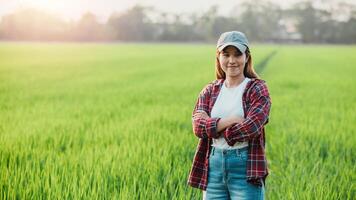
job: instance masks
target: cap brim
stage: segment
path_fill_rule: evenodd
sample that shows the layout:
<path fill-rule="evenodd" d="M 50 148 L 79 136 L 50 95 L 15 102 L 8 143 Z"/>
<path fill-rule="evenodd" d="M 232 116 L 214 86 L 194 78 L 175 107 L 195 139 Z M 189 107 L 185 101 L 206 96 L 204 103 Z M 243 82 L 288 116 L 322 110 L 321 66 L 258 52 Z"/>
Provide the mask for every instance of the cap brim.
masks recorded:
<path fill-rule="evenodd" d="M 245 45 L 238 43 L 227 43 L 219 47 L 218 48 L 219 52 L 221 52 L 225 47 L 229 46 L 233 46 L 237 48 L 237 49 L 243 53 L 246 51 L 247 47 Z"/>

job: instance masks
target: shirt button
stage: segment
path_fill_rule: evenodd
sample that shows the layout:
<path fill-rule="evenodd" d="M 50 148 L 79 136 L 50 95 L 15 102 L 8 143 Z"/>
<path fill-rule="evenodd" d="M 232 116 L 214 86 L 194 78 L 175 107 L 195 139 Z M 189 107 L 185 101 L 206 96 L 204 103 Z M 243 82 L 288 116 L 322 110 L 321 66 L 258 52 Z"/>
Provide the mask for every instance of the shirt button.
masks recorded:
<path fill-rule="evenodd" d="M 226 154 L 226 150 L 223 150 L 223 154 Z"/>

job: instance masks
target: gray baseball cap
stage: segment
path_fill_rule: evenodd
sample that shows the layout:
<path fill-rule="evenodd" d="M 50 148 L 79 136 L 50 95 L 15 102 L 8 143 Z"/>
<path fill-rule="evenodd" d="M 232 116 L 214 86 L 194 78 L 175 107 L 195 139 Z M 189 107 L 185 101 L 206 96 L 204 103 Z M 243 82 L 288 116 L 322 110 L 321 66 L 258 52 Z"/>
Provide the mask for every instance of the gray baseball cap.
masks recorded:
<path fill-rule="evenodd" d="M 217 48 L 219 51 L 219 52 L 223 50 L 226 47 L 230 45 L 234 46 L 238 49 L 243 53 L 245 52 L 248 47 L 249 46 L 248 41 L 244 33 L 237 31 L 231 31 L 229 32 L 225 32 L 221 34 L 217 43 Z"/>

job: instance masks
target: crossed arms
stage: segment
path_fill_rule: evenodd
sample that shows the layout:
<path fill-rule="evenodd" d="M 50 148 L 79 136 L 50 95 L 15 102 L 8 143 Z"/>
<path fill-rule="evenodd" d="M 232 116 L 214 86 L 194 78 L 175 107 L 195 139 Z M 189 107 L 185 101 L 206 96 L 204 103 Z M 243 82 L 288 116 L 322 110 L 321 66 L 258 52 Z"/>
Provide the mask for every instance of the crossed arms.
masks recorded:
<path fill-rule="evenodd" d="M 267 87 L 263 82 L 259 82 L 253 87 L 249 97 L 250 101 L 249 107 L 246 113 L 246 118 L 235 116 L 230 116 L 226 118 L 213 118 L 209 116 L 208 105 L 209 91 L 202 92 L 198 99 L 197 103 L 194 109 L 192 117 L 193 130 L 196 136 L 200 138 L 218 138 L 222 134 L 229 145 L 232 146 L 237 142 L 242 142 L 249 141 L 261 134 L 264 125 L 268 123 L 268 120 L 271 103 Z"/>

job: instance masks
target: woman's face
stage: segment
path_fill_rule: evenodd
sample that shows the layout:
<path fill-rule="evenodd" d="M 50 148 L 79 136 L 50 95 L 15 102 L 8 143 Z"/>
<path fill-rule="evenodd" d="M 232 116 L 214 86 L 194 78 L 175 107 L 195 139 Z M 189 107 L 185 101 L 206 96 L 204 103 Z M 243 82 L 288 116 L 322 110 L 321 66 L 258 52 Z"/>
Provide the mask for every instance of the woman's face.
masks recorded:
<path fill-rule="evenodd" d="M 236 47 L 232 46 L 227 46 L 227 47 L 223 49 L 224 50 L 220 52 L 219 57 L 219 62 L 222 69 L 225 73 L 227 78 L 228 77 L 237 77 L 244 76 L 243 72 L 244 70 L 245 64 L 247 61 L 246 55 L 245 53 L 241 53 Z"/>

